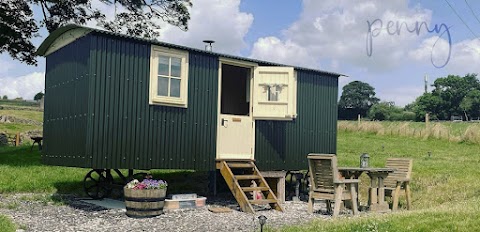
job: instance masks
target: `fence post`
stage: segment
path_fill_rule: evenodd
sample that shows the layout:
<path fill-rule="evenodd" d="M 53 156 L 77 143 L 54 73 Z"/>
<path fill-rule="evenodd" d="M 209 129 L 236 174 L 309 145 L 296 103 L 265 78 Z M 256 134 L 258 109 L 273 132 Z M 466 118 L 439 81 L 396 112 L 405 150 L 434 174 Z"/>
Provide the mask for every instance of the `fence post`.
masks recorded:
<path fill-rule="evenodd" d="M 17 132 L 15 142 L 15 146 L 19 146 L 20 142 L 20 134 L 21 133 Z"/>
<path fill-rule="evenodd" d="M 427 112 L 425 115 L 425 123 L 427 130 L 429 126 L 429 115 Z"/>

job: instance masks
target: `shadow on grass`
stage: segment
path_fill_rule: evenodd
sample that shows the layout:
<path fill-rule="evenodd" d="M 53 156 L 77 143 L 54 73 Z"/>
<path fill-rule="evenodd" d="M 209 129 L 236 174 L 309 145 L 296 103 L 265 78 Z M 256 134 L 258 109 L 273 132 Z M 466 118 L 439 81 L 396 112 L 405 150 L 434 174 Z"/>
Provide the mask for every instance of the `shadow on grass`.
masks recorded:
<path fill-rule="evenodd" d="M 166 170 L 152 170 L 148 173 L 151 173 L 154 179 L 161 179 L 167 181 L 168 185 L 168 194 L 191 193 L 196 193 L 200 195 L 206 195 L 209 193 L 208 188 L 209 184 L 207 172 L 202 172 L 186 171 L 182 170 L 178 171 Z M 83 179 L 76 181 L 68 181 L 58 182 L 54 183 L 54 186 L 57 190 L 57 194 L 73 194 L 79 196 L 86 197 L 83 188 Z M 113 189 L 121 189 L 124 187 L 118 184 L 113 185 Z M 116 184 L 120 181 L 116 180 Z"/>
<path fill-rule="evenodd" d="M 31 152 L 30 146 L 26 146 L 14 147 L 6 146 L 8 147 L 0 147 L 0 164 L 4 164 L 10 166 L 23 166 L 21 167 L 30 166 L 44 166 L 41 163 L 41 153 L 35 146 Z"/>
<path fill-rule="evenodd" d="M 0 165 L 4 165 L 13 168 L 12 170 L 17 170 L 17 167 L 26 167 L 30 171 L 34 167 L 43 174 L 31 178 L 35 179 L 34 182 L 42 182 L 43 184 L 38 187 L 26 188 L 28 191 L 39 192 L 46 191 L 43 189 L 55 189 L 57 194 L 74 195 L 80 197 L 87 197 L 83 188 L 83 178 L 91 169 L 80 169 L 71 171 L 67 168 L 57 167 L 41 164 L 41 155 L 39 151 L 34 148 L 31 152 L 29 146 L 23 146 L 21 147 L 0 147 Z M 169 185 L 167 190 L 167 194 L 191 193 L 196 193 L 202 196 L 211 196 L 210 188 L 212 184 L 209 180 L 209 173 L 205 172 L 188 170 L 168 170 L 154 169 L 147 172 L 153 175 L 153 179 L 159 179 L 166 180 Z M 217 190 L 220 194 L 225 190 L 229 191 L 222 178 L 217 171 Z M 121 180 L 112 172 L 116 181 L 115 189 L 122 189 L 123 185 Z M 24 173 L 19 171 L 16 175 L 24 175 Z M 122 173 L 126 174 L 127 170 L 122 170 Z M 145 171 L 135 170 L 136 173 Z M 69 175 L 68 178 L 64 178 L 65 175 Z M 123 192 L 117 195 L 123 196 Z"/>
<path fill-rule="evenodd" d="M 55 187 L 57 191 L 55 192 L 58 194 L 72 194 L 78 196 L 84 197 L 87 195 L 84 193 L 83 186 L 83 180 L 80 180 L 76 181 L 72 181 L 56 182 L 54 183 L 54 187 Z"/>

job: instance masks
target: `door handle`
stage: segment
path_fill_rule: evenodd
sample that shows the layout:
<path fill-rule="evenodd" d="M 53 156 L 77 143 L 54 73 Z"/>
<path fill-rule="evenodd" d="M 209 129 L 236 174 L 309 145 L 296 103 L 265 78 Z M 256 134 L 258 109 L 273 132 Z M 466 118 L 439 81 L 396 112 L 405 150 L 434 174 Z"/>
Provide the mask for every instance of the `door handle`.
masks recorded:
<path fill-rule="evenodd" d="M 225 127 L 226 129 L 228 126 L 228 120 L 223 118 L 222 119 L 221 125 Z"/>

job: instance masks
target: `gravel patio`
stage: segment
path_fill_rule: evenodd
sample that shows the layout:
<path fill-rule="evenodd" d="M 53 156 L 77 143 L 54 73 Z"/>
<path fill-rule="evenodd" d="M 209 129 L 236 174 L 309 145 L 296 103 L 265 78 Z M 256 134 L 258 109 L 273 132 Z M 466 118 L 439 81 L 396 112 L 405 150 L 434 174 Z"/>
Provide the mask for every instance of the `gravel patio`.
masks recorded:
<path fill-rule="evenodd" d="M 321 209 L 314 214 L 307 213 L 307 204 L 303 202 L 293 202 L 289 201 L 284 204 L 285 213 L 272 210 L 259 211 L 256 215 L 240 212 L 234 201 L 221 199 L 207 200 L 207 208 L 191 210 L 182 210 L 165 213 L 155 218 L 135 219 L 127 217 L 124 209 L 108 209 L 81 201 L 83 199 L 73 196 L 61 195 L 62 203 L 60 204 L 45 200 L 40 200 L 33 194 L 17 194 L 15 195 L 0 195 L 0 213 L 11 217 L 20 228 L 18 231 L 113 231 L 199 231 L 259 231 L 258 215 L 265 215 L 268 219 L 266 224 L 270 227 L 280 227 L 286 225 L 302 224 L 314 219 L 329 220 L 331 216 L 323 214 Z M 234 209 L 232 213 L 213 213 L 208 211 L 208 207 L 216 207 L 219 206 L 226 206 Z"/>

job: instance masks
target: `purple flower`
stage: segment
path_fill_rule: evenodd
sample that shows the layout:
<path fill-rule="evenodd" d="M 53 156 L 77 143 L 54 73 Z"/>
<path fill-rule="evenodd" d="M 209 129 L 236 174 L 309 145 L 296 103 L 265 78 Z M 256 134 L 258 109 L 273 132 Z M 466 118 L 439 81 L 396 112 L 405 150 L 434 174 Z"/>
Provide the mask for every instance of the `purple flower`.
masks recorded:
<path fill-rule="evenodd" d="M 151 179 L 151 177 L 150 175 L 146 175 L 147 178 L 140 182 L 139 181 L 135 179 L 130 182 L 126 185 L 126 188 L 137 189 L 139 190 L 144 189 L 166 189 L 166 188 L 168 185 L 166 181 L 162 180 L 157 180 Z"/>

